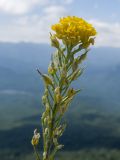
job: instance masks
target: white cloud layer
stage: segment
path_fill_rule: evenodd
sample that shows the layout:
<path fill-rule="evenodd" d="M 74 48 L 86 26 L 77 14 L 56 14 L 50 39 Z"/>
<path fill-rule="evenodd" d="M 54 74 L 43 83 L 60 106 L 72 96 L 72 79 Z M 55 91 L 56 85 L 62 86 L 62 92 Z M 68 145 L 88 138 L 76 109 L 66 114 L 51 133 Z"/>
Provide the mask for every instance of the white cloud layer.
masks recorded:
<path fill-rule="evenodd" d="M 95 27 L 98 33 L 97 37 L 96 38 L 96 45 L 99 46 L 107 46 L 116 47 L 120 47 L 120 24 L 119 22 L 113 23 L 108 22 L 104 22 L 96 20 L 90 20 L 90 21 Z"/>
<path fill-rule="evenodd" d="M 16 19 L 13 20 L 11 24 L 7 25 L 0 25 L 0 41 L 2 41 L 7 42 L 5 41 L 16 42 L 22 41 L 29 42 L 46 43 L 50 42 L 49 41 L 49 38 L 50 26 L 58 21 L 58 19 L 62 16 L 68 15 L 67 14 L 66 10 L 63 6 L 57 5 L 53 5 L 45 7 L 41 15 L 35 14 L 37 15 L 27 16 L 21 16 Z"/>
<path fill-rule="evenodd" d="M 56 4 L 59 2 L 56 0 L 26 0 L 0 0 L 0 15 L 2 11 L 3 12 L 11 14 L 9 22 L 7 19 L 5 23 L 4 24 L 1 20 L 0 23 L 0 41 L 2 41 L 7 42 L 5 41 L 14 42 L 18 42 L 23 41 L 28 42 L 47 43 L 49 42 L 49 38 L 50 26 L 58 21 L 59 18 L 63 16 L 69 15 L 71 12 L 68 6 L 69 5 L 75 0 L 61 0 L 59 4 Z M 93 19 L 95 20 L 89 20 L 89 22 L 93 24 L 96 29 L 98 33 L 97 37 L 96 38 L 96 46 L 103 46 L 120 47 L 120 22 L 116 23 L 105 22 L 97 20 Z M 38 12 L 40 13 L 34 12 L 31 14 L 28 13 L 30 12 L 38 6 L 42 6 L 40 11 Z"/>
<path fill-rule="evenodd" d="M 0 11 L 5 12 L 11 14 L 24 14 L 30 11 L 32 10 L 30 9 L 32 9 L 39 4 L 39 6 L 45 5 L 49 3 L 49 0 L 0 0 Z"/>
<path fill-rule="evenodd" d="M 62 1 L 66 4 L 69 4 L 73 3 L 74 0 L 64 0 Z"/>
<path fill-rule="evenodd" d="M 0 11 L 3 12 L 10 14 L 25 14 L 29 12 L 36 7 L 39 6 L 39 7 L 42 6 L 53 4 L 58 4 L 58 1 L 56 0 L 0 0 Z M 62 0 L 60 1 L 62 5 L 66 4 L 64 5 L 69 4 L 70 4 L 74 1 L 72 0 Z"/>

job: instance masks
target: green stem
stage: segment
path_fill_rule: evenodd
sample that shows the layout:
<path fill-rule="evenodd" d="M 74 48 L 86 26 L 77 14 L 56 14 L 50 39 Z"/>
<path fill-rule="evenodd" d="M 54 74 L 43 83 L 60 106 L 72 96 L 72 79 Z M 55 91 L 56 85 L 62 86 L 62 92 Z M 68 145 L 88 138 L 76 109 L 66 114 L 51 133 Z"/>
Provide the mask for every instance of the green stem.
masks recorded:
<path fill-rule="evenodd" d="M 57 82 L 56 79 L 55 75 L 56 77 L 56 72 L 54 77 L 54 75 L 52 76 L 56 86 L 59 84 Z"/>
<path fill-rule="evenodd" d="M 57 119 L 55 122 L 56 123 L 55 128 L 60 124 L 61 119 L 63 115 L 61 114 Z"/>
<path fill-rule="evenodd" d="M 62 66 L 61 55 L 60 56 L 60 51 L 58 49 L 58 54 L 60 66 Z"/>
<path fill-rule="evenodd" d="M 36 146 L 33 146 L 36 157 L 36 160 L 40 160 L 40 157 L 35 147 Z"/>
<path fill-rule="evenodd" d="M 59 52 L 62 54 L 60 55 L 62 60 L 63 60 L 64 63 L 66 58 L 62 50 L 59 48 Z"/>
<path fill-rule="evenodd" d="M 52 100 L 54 101 L 54 99 L 49 87 L 47 87 L 49 94 Z"/>
<path fill-rule="evenodd" d="M 72 52 L 73 56 L 75 54 L 83 49 L 81 44 L 78 48 L 79 49 L 77 49 Z"/>
<path fill-rule="evenodd" d="M 48 95 L 47 97 L 48 103 L 51 109 L 51 111 L 52 109 L 53 111 L 52 106 Z"/>
<path fill-rule="evenodd" d="M 71 84 L 74 79 L 71 78 L 72 74 L 73 74 L 72 70 L 72 66 L 74 58 L 74 54 L 79 51 L 80 51 L 81 48 L 79 48 L 75 50 L 72 52 L 72 47 L 68 46 L 64 46 L 66 47 L 66 51 L 65 52 L 60 48 L 58 49 L 57 56 L 58 60 L 57 71 L 53 76 L 52 74 L 52 80 L 54 81 L 53 88 L 51 88 L 48 86 L 47 85 L 48 93 L 48 97 L 47 97 L 49 105 L 50 105 L 50 113 L 52 114 L 47 114 L 46 116 L 49 120 L 50 118 L 50 123 L 47 123 L 45 126 L 44 122 L 42 126 L 43 128 L 43 138 L 44 152 L 46 153 L 46 157 L 45 160 L 54 160 L 55 154 L 57 152 L 56 148 L 57 149 L 54 143 L 55 143 L 53 138 L 56 138 L 56 127 L 58 127 L 61 123 L 62 118 L 64 113 L 61 113 L 57 110 L 59 110 L 60 105 L 62 105 L 66 102 L 69 103 L 69 101 L 67 101 L 69 98 L 69 96 L 67 96 L 67 92 Z M 54 92 L 55 87 L 58 86 L 60 87 L 60 95 L 62 98 L 61 102 L 59 104 L 55 103 Z M 65 78 L 67 82 L 63 84 L 62 80 L 62 70 L 64 67 L 65 65 L 67 73 L 64 77 Z M 40 159 L 35 149 L 36 157 L 37 155 L 37 160 L 41 160 Z M 46 129 L 47 127 L 49 132 L 45 135 Z M 41 74 L 41 73 L 42 72 L 38 73 Z M 58 141 L 58 136 L 57 139 Z"/>
<path fill-rule="evenodd" d="M 54 107 L 52 112 L 53 114 L 52 119 L 51 126 L 49 130 L 50 134 L 49 132 L 49 139 L 48 140 L 46 154 L 47 152 L 47 159 L 45 160 L 50 160 L 48 159 L 51 153 L 52 139 L 53 130 L 54 124 Z"/>
<path fill-rule="evenodd" d="M 56 72 L 55 75 L 59 83 L 59 78 Z"/>

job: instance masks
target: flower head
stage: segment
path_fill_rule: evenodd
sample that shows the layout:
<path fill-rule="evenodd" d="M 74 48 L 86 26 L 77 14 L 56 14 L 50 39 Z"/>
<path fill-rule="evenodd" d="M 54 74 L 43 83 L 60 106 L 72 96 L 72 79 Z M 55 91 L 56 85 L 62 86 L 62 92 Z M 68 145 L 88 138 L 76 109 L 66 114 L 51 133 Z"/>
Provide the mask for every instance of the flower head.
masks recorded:
<path fill-rule="evenodd" d="M 91 44 L 93 44 L 93 40 L 91 43 L 91 39 L 92 37 L 93 39 L 96 34 L 97 33 L 94 27 L 83 19 L 75 16 L 67 16 L 69 17 L 64 17 L 60 19 L 59 23 L 52 25 L 52 27 L 51 27 L 54 32 L 55 30 L 55 36 L 59 39 L 63 41 L 63 43 L 65 43 L 67 45 L 73 46 L 73 47 L 79 44 L 83 44 L 83 47 L 87 47 Z"/>

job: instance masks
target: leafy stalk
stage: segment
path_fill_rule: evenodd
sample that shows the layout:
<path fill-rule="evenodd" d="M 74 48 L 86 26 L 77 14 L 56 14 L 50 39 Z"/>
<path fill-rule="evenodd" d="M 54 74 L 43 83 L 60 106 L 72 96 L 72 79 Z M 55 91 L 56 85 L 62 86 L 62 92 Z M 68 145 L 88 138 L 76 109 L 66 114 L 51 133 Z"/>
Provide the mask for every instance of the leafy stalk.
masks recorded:
<path fill-rule="evenodd" d="M 80 76 L 78 75 L 79 69 L 79 63 L 76 71 L 73 71 L 74 58 L 72 59 L 71 60 L 72 49 L 67 47 L 66 46 L 67 53 L 61 52 L 61 48 L 58 48 L 58 52 L 56 59 L 52 57 L 52 66 L 48 66 L 52 68 L 50 68 L 47 76 L 51 81 L 51 83 L 45 81 L 43 75 L 41 74 L 45 83 L 45 90 L 47 90 L 48 91 L 46 96 L 45 97 L 45 103 L 44 101 L 45 108 L 45 112 L 43 113 L 44 117 L 44 119 L 42 115 L 43 122 L 44 120 L 43 127 L 43 134 L 44 142 L 43 140 L 44 145 L 43 160 L 54 160 L 55 155 L 57 151 L 61 149 L 64 146 L 58 142 L 63 133 L 63 128 L 64 123 L 62 123 L 62 120 L 65 113 L 68 107 L 68 106 L 73 98 L 78 92 L 72 88 L 71 87 L 71 83 Z"/>
<path fill-rule="evenodd" d="M 45 88 L 44 94 L 42 98 L 42 101 L 45 109 L 43 113 L 41 118 L 42 126 L 43 148 L 43 155 L 42 160 L 55 160 L 56 152 L 63 148 L 63 144 L 59 144 L 59 139 L 62 135 L 66 127 L 66 123 L 63 121 L 63 117 L 75 95 L 82 90 L 76 90 L 70 85 L 81 76 L 83 72 L 83 67 L 82 69 L 81 64 L 86 58 L 90 44 L 94 44 L 94 37 L 96 34 L 96 30 L 84 20 L 80 18 L 74 16 L 72 17 L 68 16 L 68 17 L 61 19 L 59 23 L 52 26 L 52 29 L 57 33 L 53 35 L 50 34 L 51 41 L 51 45 L 56 48 L 56 52 L 52 55 L 50 64 L 48 68 L 48 74 L 43 74 L 38 68 L 37 70 L 39 74 L 42 78 L 44 82 Z M 32 139 L 32 145 L 34 146 L 38 145 L 40 135 L 35 131 L 34 135 Z M 41 160 L 40 159 L 35 149 L 37 160 Z M 82 53 L 78 56 L 77 52 L 81 52 Z M 58 41 L 62 39 L 62 43 Z"/>

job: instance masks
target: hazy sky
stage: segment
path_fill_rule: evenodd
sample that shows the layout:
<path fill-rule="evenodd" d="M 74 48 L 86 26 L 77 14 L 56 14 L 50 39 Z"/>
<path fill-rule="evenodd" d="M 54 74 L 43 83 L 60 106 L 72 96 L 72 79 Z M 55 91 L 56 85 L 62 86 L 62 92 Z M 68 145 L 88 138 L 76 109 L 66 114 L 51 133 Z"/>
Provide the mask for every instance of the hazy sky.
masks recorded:
<path fill-rule="evenodd" d="M 92 23 L 96 28 L 98 32 L 98 35 L 96 41 L 96 46 L 107 46 L 120 47 L 120 0 L 0 0 L 0 41 L 9 42 L 16 42 L 23 41 L 28 42 L 47 43 L 49 42 L 49 38 L 50 26 L 58 21 L 59 18 L 68 15 L 73 15 L 85 18 L 87 20 Z"/>

